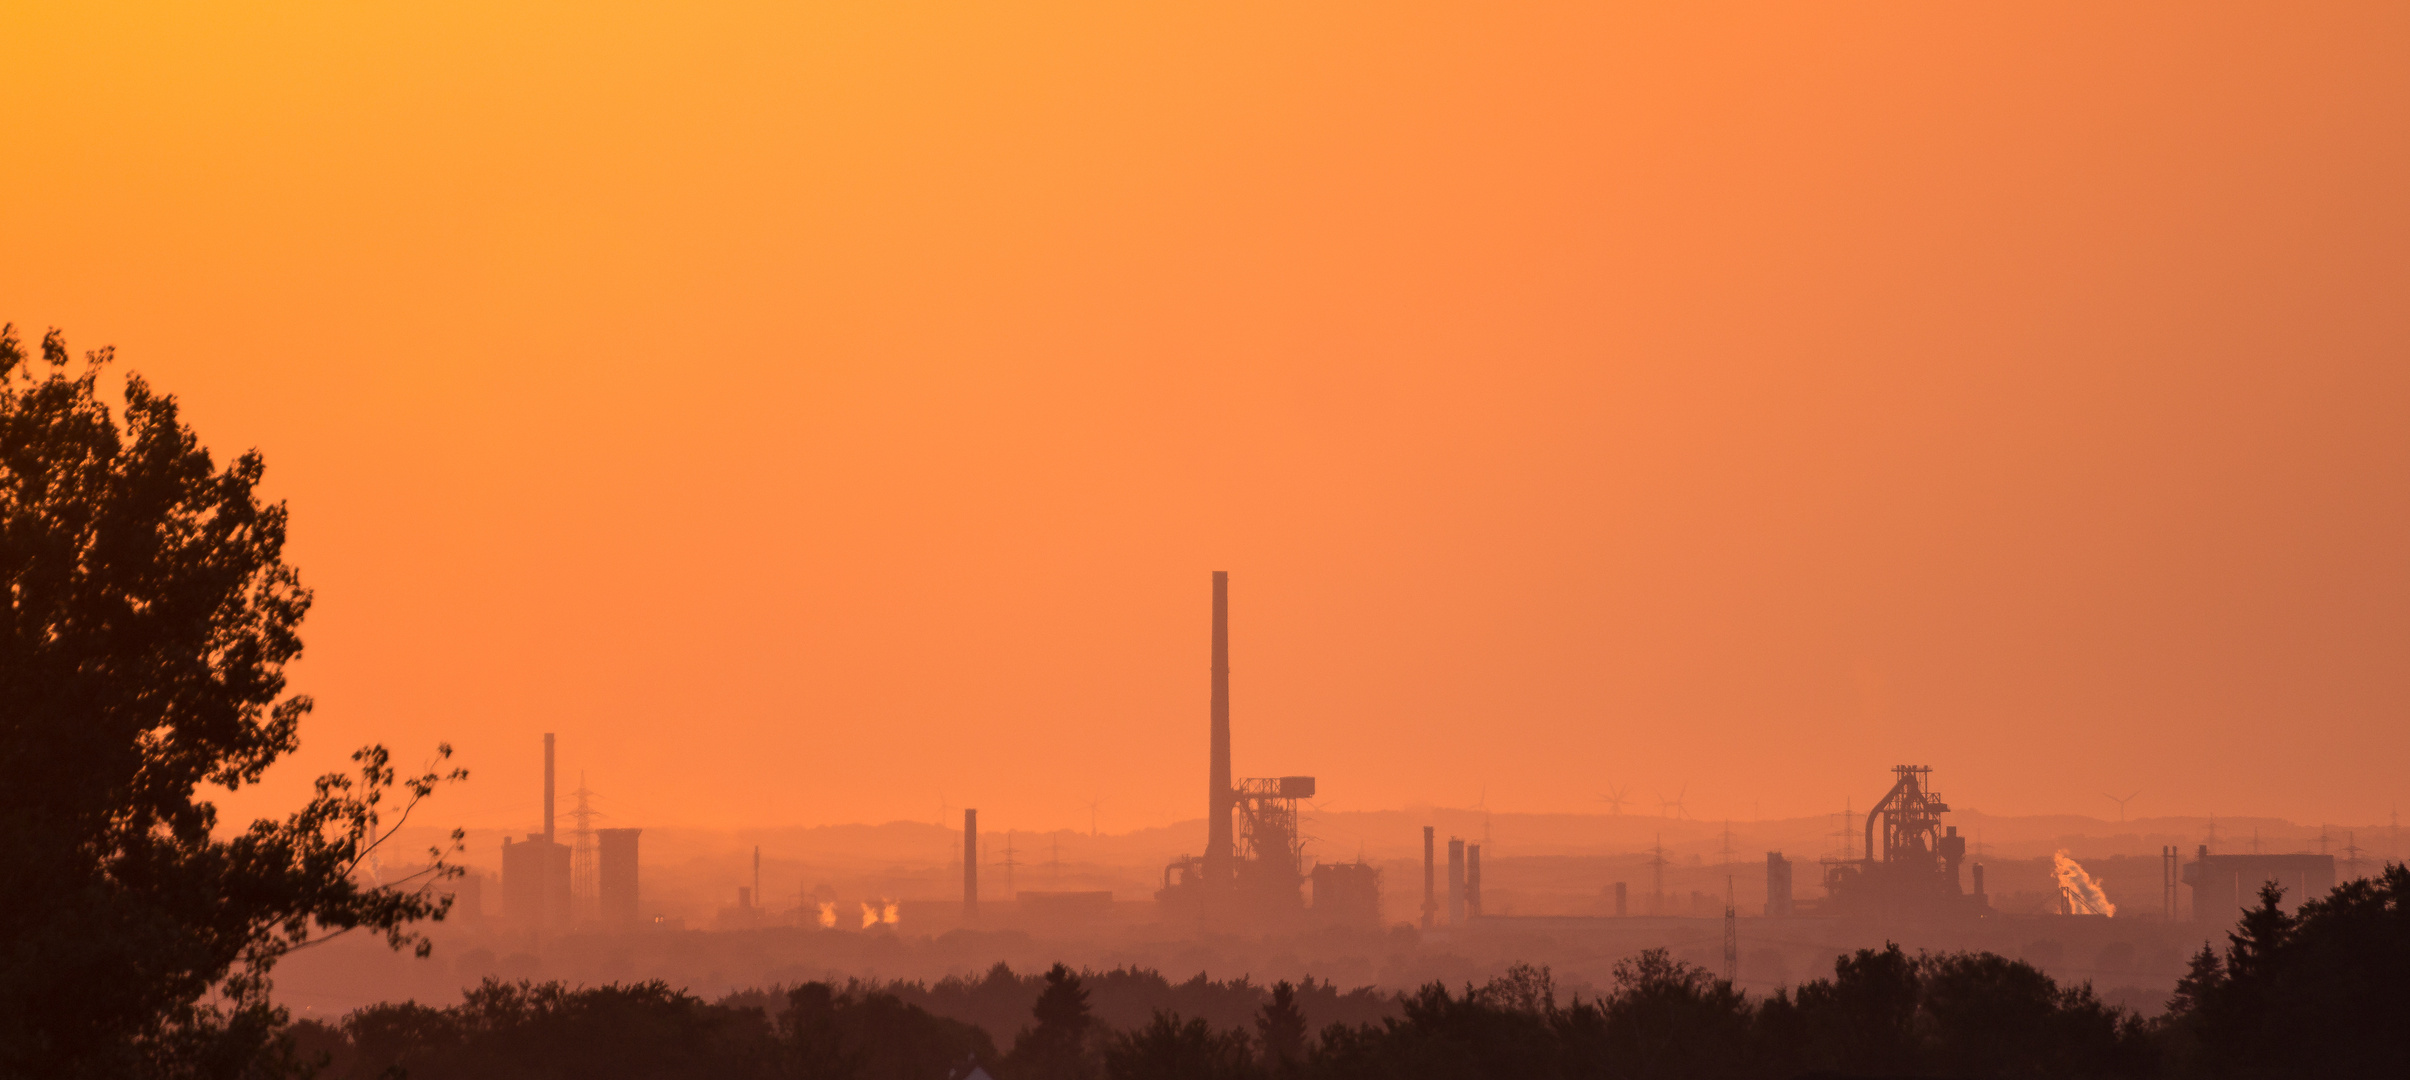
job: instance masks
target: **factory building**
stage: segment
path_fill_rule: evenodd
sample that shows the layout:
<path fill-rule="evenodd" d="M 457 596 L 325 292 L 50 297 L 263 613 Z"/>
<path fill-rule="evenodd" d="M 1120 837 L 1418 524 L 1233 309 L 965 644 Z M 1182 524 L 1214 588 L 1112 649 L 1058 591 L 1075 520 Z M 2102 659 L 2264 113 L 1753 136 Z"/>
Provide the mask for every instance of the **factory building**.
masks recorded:
<path fill-rule="evenodd" d="M 1311 909 L 1318 923 L 1340 926 L 1378 927 L 1381 919 L 1380 870 L 1371 863 L 1359 860 L 1354 862 L 1319 864 L 1311 873 L 1312 901 Z"/>
<path fill-rule="evenodd" d="M 555 841 L 555 735 L 547 732 L 543 737 L 542 833 L 529 833 L 524 841 L 514 843 L 505 836 L 502 852 L 505 917 L 526 926 L 565 928 L 571 920 L 571 848 Z"/>
<path fill-rule="evenodd" d="M 1168 911 L 1191 917 L 1240 923 L 1294 920 L 1305 914 L 1306 861 L 1299 824 L 1297 801 L 1316 797 L 1316 781 L 1309 775 L 1234 780 L 1231 759 L 1228 573 L 1216 570 L 1213 574 L 1209 714 L 1208 836 L 1203 856 L 1181 856 L 1166 866 L 1157 899 Z"/>
<path fill-rule="evenodd" d="M 600 913 L 605 923 L 619 925 L 635 924 L 639 916 L 638 840 L 641 828 L 609 828 L 596 831 L 599 847 L 599 867 Z"/>
<path fill-rule="evenodd" d="M 2197 849 L 2197 860 L 2182 867 L 2182 882 L 2191 888 L 2192 916 L 2195 921 L 2231 926 L 2241 911 L 2259 906 L 2259 889 L 2272 882 L 2284 890 L 2283 908 L 2295 911 L 2303 901 L 2325 896 L 2336 884 L 2335 862 L 2331 855 L 2305 854 L 2245 854 L 2211 855 L 2204 844 Z"/>

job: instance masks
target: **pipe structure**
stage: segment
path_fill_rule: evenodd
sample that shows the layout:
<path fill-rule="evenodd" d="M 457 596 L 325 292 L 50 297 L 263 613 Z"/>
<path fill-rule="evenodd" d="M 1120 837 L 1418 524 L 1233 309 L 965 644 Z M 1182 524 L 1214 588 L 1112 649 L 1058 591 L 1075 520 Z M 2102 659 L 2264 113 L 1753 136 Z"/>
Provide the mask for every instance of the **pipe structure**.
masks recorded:
<path fill-rule="evenodd" d="M 1869 811 L 1865 824 L 1865 858 L 1869 863 L 1877 860 L 1874 838 L 1876 824 L 1885 809 L 1910 783 L 1909 775 L 1902 774 L 1885 796 Z"/>
<path fill-rule="evenodd" d="M 1209 832 L 1205 857 L 1208 880 L 1216 885 L 1234 877 L 1232 824 L 1234 797 L 1231 762 L 1229 714 L 1228 571 L 1212 572 L 1212 602 L 1209 775 Z"/>

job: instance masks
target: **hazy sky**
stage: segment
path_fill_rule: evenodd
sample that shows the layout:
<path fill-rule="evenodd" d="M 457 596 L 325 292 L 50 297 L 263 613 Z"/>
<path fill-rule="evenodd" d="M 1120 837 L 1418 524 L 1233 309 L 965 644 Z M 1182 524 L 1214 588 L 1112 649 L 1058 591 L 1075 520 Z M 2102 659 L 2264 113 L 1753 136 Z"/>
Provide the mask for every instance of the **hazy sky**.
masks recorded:
<path fill-rule="evenodd" d="M 436 814 L 485 827 L 533 825 L 538 733 L 552 729 L 620 824 L 789 824 L 916 817 L 976 804 L 992 827 L 1137 826 L 1202 814 L 1209 571 L 1232 571 L 1237 773 L 1316 773 L 1329 806 L 1585 810 L 1610 787 L 1677 794 L 1697 817 L 1863 809 L 1897 762 L 1929 763 L 1945 796 L 1996 813 L 2059 812 L 2206 813 L 2381 822 L 2403 791 L 2410 669 L 2410 6 L 2101 4 L 542 4 L 12 4 L 1 10 L 0 320 L 63 328 L 177 394 L 211 447 L 261 449 L 297 523 L 290 554 L 319 594 L 296 683 L 320 701 L 302 756 L 244 811 L 297 800 L 307 776 L 371 739 L 413 756 L 448 738 L 477 777 Z"/>

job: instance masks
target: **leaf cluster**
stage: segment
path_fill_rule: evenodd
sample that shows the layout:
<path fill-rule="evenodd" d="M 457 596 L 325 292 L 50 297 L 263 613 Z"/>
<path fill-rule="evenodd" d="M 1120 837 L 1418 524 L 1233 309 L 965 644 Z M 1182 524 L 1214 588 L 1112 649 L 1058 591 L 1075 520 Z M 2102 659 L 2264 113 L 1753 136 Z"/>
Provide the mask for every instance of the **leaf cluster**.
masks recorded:
<path fill-rule="evenodd" d="M 129 375 L 114 407 L 99 386 L 112 351 L 87 352 L 79 369 L 61 333 L 50 330 L 33 359 L 12 326 L 0 326 L 0 566 L 8 596 L 0 617 L 0 867 L 0 1076 L 239 1075 L 271 1066 L 282 1014 L 268 1002 L 268 973 L 277 958 L 323 931 L 377 930 L 396 946 L 425 946 L 408 928 L 449 905 L 433 886 L 457 872 L 444 859 L 459 844 L 430 850 L 425 868 L 397 883 L 362 883 L 358 873 L 434 788 L 467 774 L 442 767 L 448 748 L 421 774 L 403 777 L 380 746 L 355 754 L 356 774 L 322 777 L 309 804 L 286 819 L 225 831 L 207 792 L 249 785 L 295 746 L 311 700 L 288 691 L 284 667 L 302 652 L 299 628 L 312 596 L 283 556 L 289 513 L 258 495 L 265 464 L 255 451 L 220 466 L 181 419 L 176 399 Z"/>

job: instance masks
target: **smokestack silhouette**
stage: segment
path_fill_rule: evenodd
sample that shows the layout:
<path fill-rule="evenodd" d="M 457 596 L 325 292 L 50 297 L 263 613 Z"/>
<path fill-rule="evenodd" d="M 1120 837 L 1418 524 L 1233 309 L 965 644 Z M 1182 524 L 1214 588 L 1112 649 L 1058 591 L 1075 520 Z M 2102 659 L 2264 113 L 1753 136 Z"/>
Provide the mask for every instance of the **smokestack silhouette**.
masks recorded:
<path fill-rule="evenodd" d="M 1212 628 L 1211 651 L 1209 828 L 1205 859 L 1208 879 L 1220 883 L 1232 874 L 1232 787 L 1229 716 L 1228 577 L 1226 570 L 1212 573 Z"/>
<path fill-rule="evenodd" d="M 1468 917 L 1477 917 L 1482 914 L 1481 889 L 1481 844 L 1468 843 L 1465 850 L 1465 906 Z"/>
<path fill-rule="evenodd" d="M 547 842 L 555 842 L 555 734 L 546 732 L 543 737 L 544 749 L 543 794 L 543 839 Z"/>
<path fill-rule="evenodd" d="M 966 922 L 976 918 L 978 905 L 978 839 L 976 809 L 965 809 L 964 814 L 963 837 L 963 909 Z"/>
<path fill-rule="evenodd" d="M 1424 826 L 1423 832 L 1424 896 L 1422 910 L 1422 925 L 1424 929 L 1434 928 L 1437 909 L 1435 870 L 1435 826 Z"/>
<path fill-rule="evenodd" d="M 1446 919 L 1449 926 L 1462 925 L 1465 917 L 1465 842 L 1458 838 L 1451 838 L 1448 844 L 1448 859 L 1446 889 Z"/>

